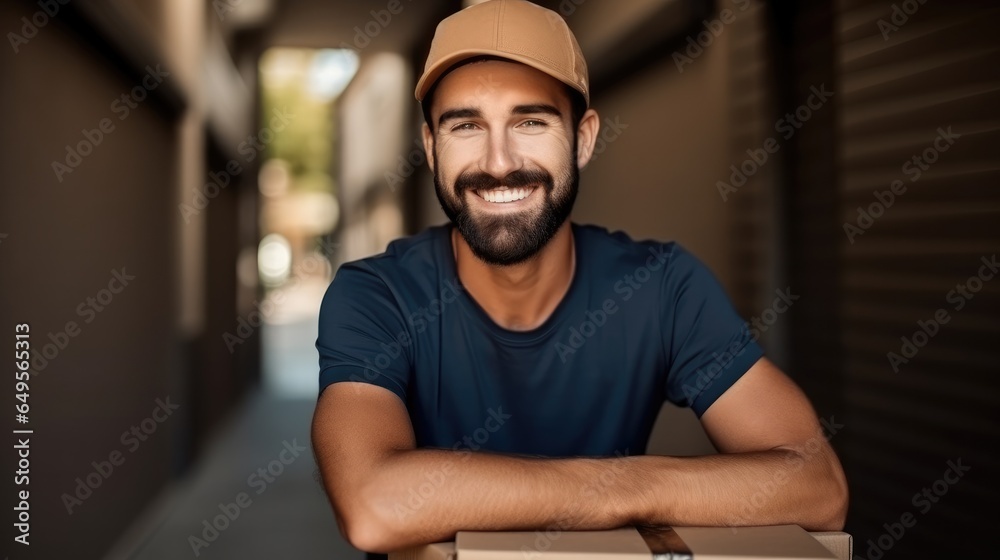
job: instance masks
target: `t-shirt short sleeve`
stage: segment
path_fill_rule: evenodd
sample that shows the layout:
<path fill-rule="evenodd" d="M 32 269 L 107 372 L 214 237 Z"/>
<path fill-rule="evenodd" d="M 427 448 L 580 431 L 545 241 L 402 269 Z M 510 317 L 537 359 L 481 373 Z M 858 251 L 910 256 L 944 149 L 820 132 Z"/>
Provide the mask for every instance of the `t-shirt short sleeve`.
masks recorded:
<path fill-rule="evenodd" d="M 666 391 L 667 399 L 675 404 L 692 408 L 699 417 L 763 355 L 763 351 L 751 335 L 748 325 L 736 312 L 722 287 L 706 265 L 682 247 L 674 243 L 667 272 L 664 276 L 661 295 L 661 324 L 663 331 L 663 346 L 669 363 Z"/>
<path fill-rule="evenodd" d="M 323 298 L 320 310 L 316 345 L 319 356 L 319 393 L 333 383 L 345 381 L 365 382 L 389 389 L 405 402 L 411 364 L 407 326 L 395 298 L 383 280 L 366 265 L 349 263 L 341 266 Z"/>

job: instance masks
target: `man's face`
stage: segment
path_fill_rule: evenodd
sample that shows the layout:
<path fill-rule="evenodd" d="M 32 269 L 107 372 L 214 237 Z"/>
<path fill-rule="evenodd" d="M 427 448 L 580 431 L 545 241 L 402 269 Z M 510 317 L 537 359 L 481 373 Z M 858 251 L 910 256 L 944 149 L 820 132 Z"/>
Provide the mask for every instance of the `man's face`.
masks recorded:
<path fill-rule="evenodd" d="M 492 60 L 467 64 L 451 71 L 438 85 L 432 104 L 434 171 L 436 193 L 444 211 L 479 258 L 491 265 L 513 265 L 529 259 L 544 247 L 569 216 L 578 191 L 579 173 L 576 158 L 576 131 L 572 129 L 570 101 L 561 82 L 539 71 L 518 63 Z"/>

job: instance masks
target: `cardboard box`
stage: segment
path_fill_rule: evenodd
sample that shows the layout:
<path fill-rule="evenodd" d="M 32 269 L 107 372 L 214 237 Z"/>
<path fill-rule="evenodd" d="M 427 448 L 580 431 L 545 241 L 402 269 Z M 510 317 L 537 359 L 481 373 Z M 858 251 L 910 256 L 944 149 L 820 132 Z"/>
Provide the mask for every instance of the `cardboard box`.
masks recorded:
<path fill-rule="evenodd" d="M 455 548 L 455 542 L 451 542 L 437 543 L 408 549 L 401 551 L 393 552 L 388 555 L 389 560 L 456 560 L 457 554 Z"/>
<path fill-rule="evenodd" d="M 772 558 L 778 559 L 829 558 L 840 560 L 851 560 L 853 543 L 850 534 L 839 532 L 806 532 L 795 526 L 728 528 L 711 528 L 645 529 L 625 528 L 606 531 L 530 532 L 459 532 L 455 542 L 437 543 L 391 553 L 388 560 L 589 560 L 599 558 L 603 560 L 651 560 L 692 557 L 696 560 L 750 559 L 761 560 Z M 666 554 L 667 549 L 677 551 L 674 555 Z M 684 554 L 685 545 L 689 549 L 690 557 Z"/>

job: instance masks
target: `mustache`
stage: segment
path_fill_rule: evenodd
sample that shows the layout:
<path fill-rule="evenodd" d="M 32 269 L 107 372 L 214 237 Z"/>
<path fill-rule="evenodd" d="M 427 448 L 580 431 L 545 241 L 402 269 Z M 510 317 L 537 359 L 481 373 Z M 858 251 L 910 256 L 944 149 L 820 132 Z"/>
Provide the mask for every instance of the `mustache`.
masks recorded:
<path fill-rule="evenodd" d="M 476 190 L 489 190 L 505 186 L 511 188 L 527 187 L 541 183 L 547 191 L 551 192 L 554 184 L 551 174 L 541 169 L 534 169 L 528 170 L 523 169 L 512 172 L 501 179 L 484 172 L 474 172 L 464 173 L 455 180 L 455 188 L 456 194 L 460 194 L 469 189 Z"/>

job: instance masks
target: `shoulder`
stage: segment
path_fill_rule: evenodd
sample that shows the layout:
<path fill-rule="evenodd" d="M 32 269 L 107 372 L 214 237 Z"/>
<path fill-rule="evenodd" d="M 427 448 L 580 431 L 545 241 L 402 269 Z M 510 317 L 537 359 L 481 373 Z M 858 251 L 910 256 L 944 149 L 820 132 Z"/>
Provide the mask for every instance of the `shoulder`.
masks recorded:
<path fill-rule="evenodd" d="M 447 233 L 445 226 L 431 226 L 416 234 L 399 238 L 390 242 L 385 250 L 381 253 L 345 263 L 341 267 L 352 268 L 360 267 L 376 271 L 391 271 L 395 269 L 416 268 L 426 262 L 435 260 L 435 242 L 439 242 Z"/>
<path fill-rule="evenodd" d="M 344 276 L 354 277 L 366 275 L 373 275 L 388 283 L 395 281 L 430 273 L 432 269 L 438 269 L 438 261 L 435 244 L 445 234 L 443 226 L 432 226 L 419 233 L 397 239 L 389 243 L 385 251 L 375 255 L 343 263 L 337 270 L 335 277 Z"/>
<path fill-rule="evenodd" d="M 344 263 L 338 269 L 327 291 L 327 298 L 339 296 L 356 300 L 361 305 L 376 303 L 380 299 L 389 300 L 404 308 L 408 300 L 435 293 L 442 281 L 442 266 L 439 246 L 447 232 L 446 226 L 432 226 L 419 233 L 392 241 L 382 253 Z"/>
<path fill-rule="evenodd" d="M 612 231 L 600 226 L 574 224 L 581 252 L 590 263 L 591 273 L 595 275 L 611 275 L 624 278 L 627 274 L 629 283 L 642 282 L 655 278 L 660 284 L 663 296 L 669 300 L 692 288 L 715 286 L 719 282 L 706 264 L 679 242 L 653 239 L 635 239 L 623 231 Z"/>
<path fill-rule="evenodd" d="M 668 270 L 678 252 L 687 252 L 675 241 L 665 241 L 653 239 L 635 239 L 623 231 L 610 231 L 603 226 L 574 224 L 577 239 L 580 244 L 580 249 L 587 257 L 591 257 L 594 263 L 603 268 L 612 268 L 645 267 L 653 271 L 663 270 L 665 264 Z"/>

